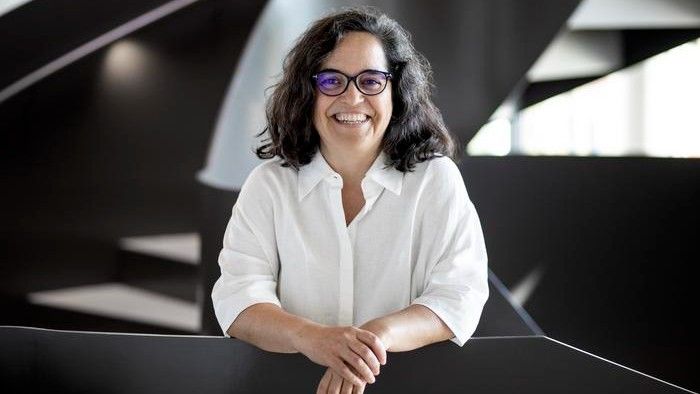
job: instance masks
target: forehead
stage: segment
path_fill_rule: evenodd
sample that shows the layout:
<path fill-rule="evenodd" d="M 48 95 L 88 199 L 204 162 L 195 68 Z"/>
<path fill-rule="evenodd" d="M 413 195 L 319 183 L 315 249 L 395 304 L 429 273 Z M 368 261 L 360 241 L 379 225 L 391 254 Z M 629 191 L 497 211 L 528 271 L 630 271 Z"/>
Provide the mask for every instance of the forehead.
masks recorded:
<path fill-rule="evenodd" d="M 322 68 L 330 68 L 339 70 L 353 75 L 367 69 L 387 70 L 387 60 L 380 40 L 370 33 L 364 32 L 347 32 L 322 63 Z"/>

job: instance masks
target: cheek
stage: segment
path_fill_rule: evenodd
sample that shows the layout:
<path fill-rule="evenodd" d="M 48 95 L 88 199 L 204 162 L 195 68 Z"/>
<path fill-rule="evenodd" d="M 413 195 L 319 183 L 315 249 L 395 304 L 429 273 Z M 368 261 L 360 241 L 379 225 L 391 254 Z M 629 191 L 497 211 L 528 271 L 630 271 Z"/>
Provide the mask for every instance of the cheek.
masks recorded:
<path fill-rule="evenodd" d="M 312 118 L 313 124 L 317 131 L 319 130 L 321 125 L 322 117 L 323 112 L 319 106 L 319 102 L 315 101 L 313 109 L 313 114 Z"/>
<path fill-rule="evenodd" d="M 329 104 L 323 97 L 317 97 L 314 102 L 313 119 L 314 123 L 322 122 L 326 120 L 326 114 Z"/>
<path fill-rule="evenodd" d="M 393 104 L 392 100 L 391 95 L 387 95 L 387 97 L 383 97 L 381 101 L 378 104 L 382 115 L 382 119 L 383 123 L 388 123 L 388 122 L 392 115 L 393 108 Z"/>

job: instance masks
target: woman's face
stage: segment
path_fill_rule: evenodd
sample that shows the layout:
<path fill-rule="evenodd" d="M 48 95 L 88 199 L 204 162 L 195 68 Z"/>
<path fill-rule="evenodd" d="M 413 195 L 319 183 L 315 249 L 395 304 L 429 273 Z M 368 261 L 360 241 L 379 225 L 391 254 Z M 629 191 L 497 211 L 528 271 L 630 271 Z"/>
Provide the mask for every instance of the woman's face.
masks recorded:
<path fill-rule="evenodd" d="M 321 140 L 323 150 L 341 151 L 370 152 L 374 153 L 378 150 L 392 114 L 392 97 L 391 80 L 380 94 L 369 96 L 365 95 L 358 90 L 354 82 L 350 82 L 346 91 L 338 96 L 326 96 L 316 88 L 313 122 Z M 352 32 L 345 35 L 321 65 L 321 69 L 335 69 L 349 76 L 354 76 L 366 70 L 388 71 L 386 57 L 381 42 L 372 34 L 364 32 Z"/>

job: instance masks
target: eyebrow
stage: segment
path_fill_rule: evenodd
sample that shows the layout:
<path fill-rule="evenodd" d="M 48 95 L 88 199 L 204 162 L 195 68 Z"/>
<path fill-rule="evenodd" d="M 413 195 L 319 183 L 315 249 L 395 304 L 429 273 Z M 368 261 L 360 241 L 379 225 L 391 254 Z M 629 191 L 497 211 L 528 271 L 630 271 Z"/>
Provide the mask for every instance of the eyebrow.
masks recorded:
<path fill-rule="evenodd" d="M 336 68 L 331 68 L 327 67 L 325 68 L 321 68 L 318 72 L 328 71 L 339 72 L 346 75 L 351 76 L 355 75 L 355 76 L 367 71 L 377 71 L 381 72 L 390 73 L 391 72 L 382 68 L 367 68 L 363 69 L 356 73 L 349 73 Z"/>

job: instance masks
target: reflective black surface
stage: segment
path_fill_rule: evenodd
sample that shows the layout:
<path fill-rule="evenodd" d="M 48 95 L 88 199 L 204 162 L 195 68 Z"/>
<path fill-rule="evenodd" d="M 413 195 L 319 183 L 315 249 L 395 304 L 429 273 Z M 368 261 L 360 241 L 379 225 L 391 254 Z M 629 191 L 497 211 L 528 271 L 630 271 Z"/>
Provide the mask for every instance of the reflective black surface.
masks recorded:
<path fill-rule="evenodd" d="M 72 392 L 129 393 L 156 392 L 179 393 L 271 393 L 276 392 L 313 393 L 325 369 L 299 354 L 277 354 L 262 351 L 239 340 L 211 337 L 171 336 L 72 332 L 0 326 L 0 381 L 14 392 Z M 391 353 L 375 384 L 368 386 L 366 393 L 642 393 L 671 393 L 683 390 L 567 346 L 545 337 L 529 337 L 473 338 L 462 348 L 447 341 L 410 352 Z"/>

